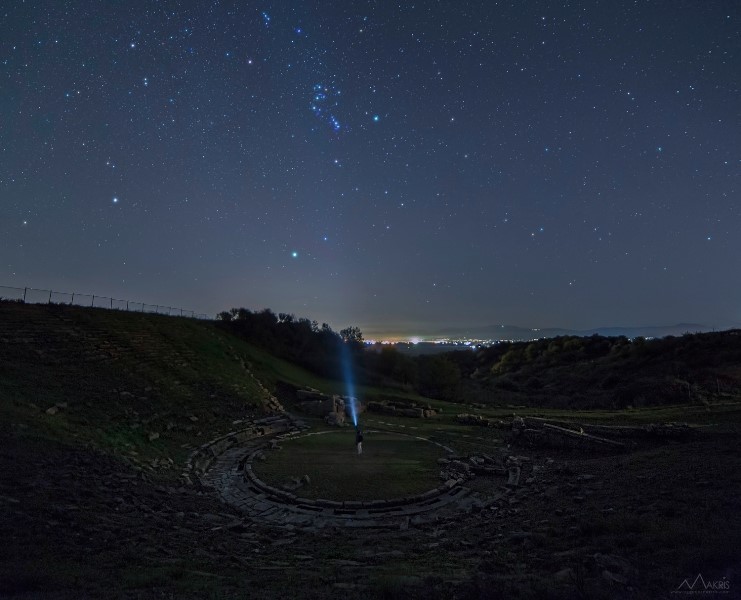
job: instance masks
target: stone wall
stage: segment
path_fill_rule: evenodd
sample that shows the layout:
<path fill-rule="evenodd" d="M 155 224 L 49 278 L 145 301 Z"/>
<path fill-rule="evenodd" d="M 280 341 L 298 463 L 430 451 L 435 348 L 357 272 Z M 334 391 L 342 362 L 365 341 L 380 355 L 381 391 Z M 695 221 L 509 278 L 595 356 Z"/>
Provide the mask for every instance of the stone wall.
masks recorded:
<path fill-rule="evenodd" d="M 485 427 L 501 427 L 504 423 L 503 421 L 495 419 L 488 419 L 480 415 L 465 413 L 456 415 L 457 422 L 468 425 L 473 425 Z"/>
<path fill-rule="evenodd" d="M 418 407 L 414 405 L 408 406 L 400 406 L 389 403 L 373 402 L 368 402 L 368 411 L 389 415 L 416 418 L 430 418 L 436 416 L 437 413 L 434 409 Z"/>
<path fill-rule="evenodd" d="M 306 389 L 296 391 L 299 402 L 298 406 L 300 410 L 306 414 L 318 417 L 324 417 L 327 422 L 334 425 L 340 425 L 344 424 L 346 420 L 352 419 L 352 411 L 349 397 L 336 395 L 330 396 L 312 389 Z M 356 414 L 362 414 L 365 410 L 365 404 L 354 398 Z"/>
<path fill-rule="evenodd" d="M 319 417 L 323 417 L 331 412 L 338 412 L 345 409 L 341 401 L 338 402 L 338 397 L 330 397 L 322 395 L 324 397 L 301 401 L 298 406 L 300 410 L 306 414 Z"/>
<path fill-rule="evenodd" d="M 254 421 L 249 427 L 223 435 L 204 444 L 194 451 L 186 461 L 185 470 L 182 474 L 183 479 L 192 484 L 191 473 L 199 477 L 207 470 L 213 460 L 230 448 L 243 444 L 245 441 L 266 435 L 288 431 L 292 427 L 290 422 L 283 416 L 273 416 Z"/>
<path fill-rule="evenodd" d="M 698 433 L 697 429 L 685 423 L 654 423 L 637 426 L 609 425 L 602 425 L 578 423 L 535 417 L 527 417 L 523 420 L 528 427 L 539 428 L 546 424 L 566 429 L 579 430 L 585 433 L 602 437 L 625 439 L 654 439 L 658 438 L 671 439 L 682 439 L 692 437 Z"/>

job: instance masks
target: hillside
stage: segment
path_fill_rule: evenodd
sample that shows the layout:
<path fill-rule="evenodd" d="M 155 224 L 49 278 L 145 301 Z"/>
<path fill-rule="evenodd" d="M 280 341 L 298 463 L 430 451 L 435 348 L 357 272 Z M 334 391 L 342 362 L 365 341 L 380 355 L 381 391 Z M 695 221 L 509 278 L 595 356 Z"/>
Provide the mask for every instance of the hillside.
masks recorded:
<path fill-rule="evenodd" d="M 463 376 L 457 393 L 471 401 L 481 401 L 495 404 L 512 403 L 525 403 L 531 406 L 584 409 L 653 406 L 669 404 L 704 404 L 737 398 L 741 391 L 741 330 L 730 330 L 724 332 L 702 333 L 648 340 L 637 338 L 591 336 L 587 337 L 565 336 L 529 342 L 503 343 L 481 350 L 473 357 L 468 353 L 449 357 L 459 363 Z"/>
<path fill-rule="evenodd" d="M 164 316 L 54 305 L 28 305 L 0 302 L 0 427 L 26 428 L 30 425 L 36 434 L 62 442 L 84 443 L 135 462 L 162 459 L 159 469 L 167 469 L 171 462 L 182 464 L 190 448 L 221 433 L 229 432 L 235 421 L 266 412 L 269 396 L 245 368 L 245 344 L 217 330 L 210 322 Z"/>

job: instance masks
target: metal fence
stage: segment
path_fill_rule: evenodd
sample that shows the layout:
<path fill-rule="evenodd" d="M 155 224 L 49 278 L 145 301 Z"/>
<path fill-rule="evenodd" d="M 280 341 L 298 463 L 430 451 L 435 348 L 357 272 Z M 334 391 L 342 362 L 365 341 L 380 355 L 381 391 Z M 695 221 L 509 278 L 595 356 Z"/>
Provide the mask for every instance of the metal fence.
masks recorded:
<path fill-rule="evenodd" d="M 26 287 L 22 288 L 4 286 L 0 286 L 0 301 L 16 301 L 31 304 L 61 304 L 145 313 L 153 313 L 172 316 L 177 316 L 201 319 L 210 319 L 206 314 L 180 308 L 161 305 L 156 305 L 133 301 L 120 299 L 92 294 L 72 293 Z"/>

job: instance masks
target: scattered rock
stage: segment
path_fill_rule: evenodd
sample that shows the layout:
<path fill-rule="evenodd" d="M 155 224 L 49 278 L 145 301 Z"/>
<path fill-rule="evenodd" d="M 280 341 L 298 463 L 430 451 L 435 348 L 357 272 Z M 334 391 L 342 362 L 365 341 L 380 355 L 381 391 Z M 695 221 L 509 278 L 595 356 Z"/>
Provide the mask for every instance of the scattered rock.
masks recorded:
<path fill-rule="evenodd" d="M 569 567 L 560 570 L 554 574 L 554 579 L 557 583 L 566 584 L 571 583 L 575 581 L 575 573 L 573 569 Z"/>
<path fill-rule="evenodd" d="M 601 568 L 622 573 L 630 573 L 632 569 L 630 562 L 624 558 L 614 555 L 597 553 L 593 555 L 594 562 Z"/>
<path fill-rule="evenodd" d="M 484 427 L 494 427 L 499 425 L 501 421 L 487 419 L 481 416 L 468 413 L 457 414 L 456 418 L 457 422 L 462 424 L 479 426 Z"/>
<path fill-rule="evenodd" d="M 332 426 L 341 426 L 345 424 L 345 412 L 329 412 L 325 417 L 325 422 Z"/>
<path fill-rule="evenodd" d="M 334 565 L 342 567 L 346 567 L 361 566 L 363 563 L 354 560 L 342 559 L 333 559 L 328 562 Z"/>
<path fill-rule="evenodd" d="M 576 549 L 569 550 L 553 553 L 552 557 L 556 560 L 561 560 L 571 558 L 578 556 L 580 551 Z"/>
<path fill-rule="evenodd" d="M 160 436 L 158 432 L 151 432 L 148 434 L 148 438 L 150 442 L 156 440 L 157 438 L 158 440 Z"/>
<path fill-rule="evenodd" d="M 556 497 L 559 491 L 559 487 L 557 485 L 553 485 L 549 487 L 543 492 L 544 496 L 548 498 L 552 498 Z"/>
<path fill-rule="evenodd" d="M 622 586 L 627 585 L 627 581 L 626 577 L 616 573 L 606 570 L 602 571 L 602 578 L 609 583 L 614 584 L 618 584 Z"/>

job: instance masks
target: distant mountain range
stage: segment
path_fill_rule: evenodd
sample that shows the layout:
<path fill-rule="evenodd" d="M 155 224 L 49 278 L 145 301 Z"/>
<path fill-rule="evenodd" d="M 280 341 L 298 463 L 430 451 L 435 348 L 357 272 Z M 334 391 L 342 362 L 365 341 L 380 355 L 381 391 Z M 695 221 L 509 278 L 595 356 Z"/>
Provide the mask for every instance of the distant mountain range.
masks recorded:
<path fill-rule="evenodd" d="M 511 340 L 520 341 L 561 336 L 587 336 L 596 335 L 617 337 L 622 336 L 630 338 L 641 336 L 646 337 L 653 337 L 678 336 L 688 332 L 693 333 L 710 331 L 714 328 L 694 323 L 681 323 L 676 325 L 660 326 L 622 327 L 604 327 L 586 330 L 579 330 L 559 328 L 546 328 L 538 329 L 507 325 L 496 325 L 466 328 L 451 328 L 439 331 L 431 336 L 455 339 Z"/>

